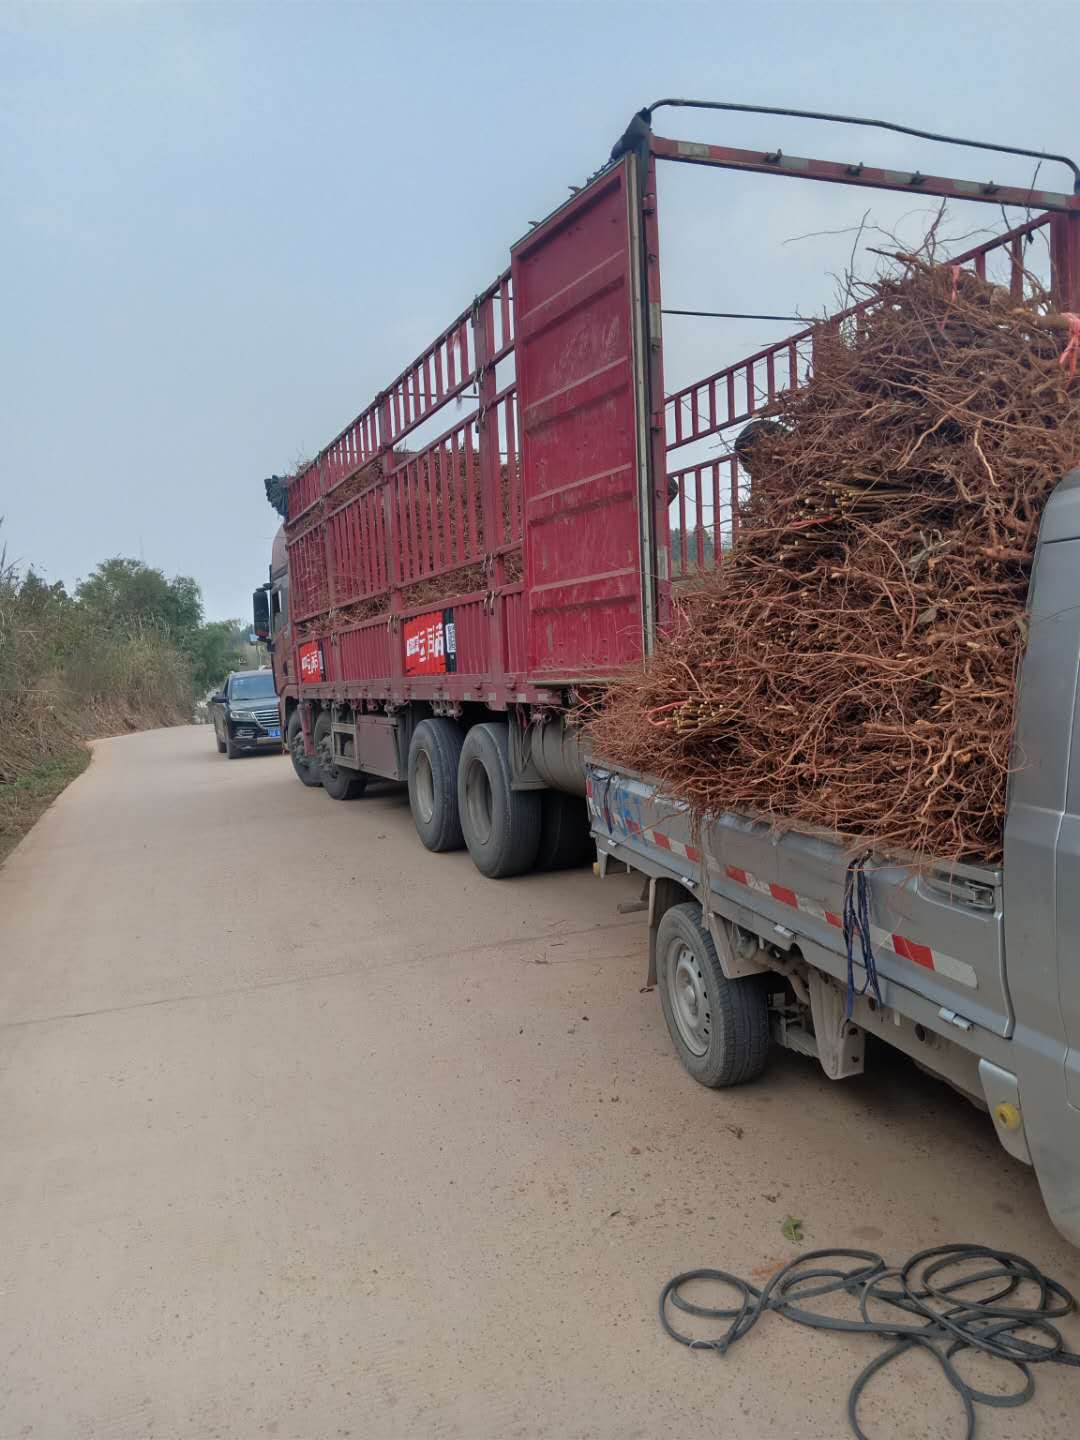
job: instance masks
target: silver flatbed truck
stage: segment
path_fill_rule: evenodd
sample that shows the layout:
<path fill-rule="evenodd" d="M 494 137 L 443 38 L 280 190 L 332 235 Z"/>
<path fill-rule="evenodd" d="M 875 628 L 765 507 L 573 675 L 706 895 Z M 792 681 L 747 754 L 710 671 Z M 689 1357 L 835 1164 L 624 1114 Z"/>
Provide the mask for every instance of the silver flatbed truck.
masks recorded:
<path fill-rule="evenodd" d="M 1080 468 L 1056 487 L 1043 516 L 1031 579 L 1028 640 L 1018 683 L 1017 724 L 1001 868 L 992 870 L 917 856 L 908 864 L 871 854 L 856 886 L 851 849 L 830 837 L 781 830 L 748 816 L 728 813 L 694 823 L 688 810 L 647 778 L 592 760 L 587 768 L 588 803 L 601 874 L 615 860 L 648 878 L 650 982 L 657 986 L 669 1031 L 686 1070 L 705 1085 L 739 1084 L 763 1070 L 770 1042 L 815 1057 L 833 1080 L 862 1073 L 868 1033 L 886 1041 L 987 1109 L 1004 1150 L 1034 1168 L 1052 1222 L 1080 1247 Z M 863 891 L 871 962 L 852 933 L 857 891 Z"/>

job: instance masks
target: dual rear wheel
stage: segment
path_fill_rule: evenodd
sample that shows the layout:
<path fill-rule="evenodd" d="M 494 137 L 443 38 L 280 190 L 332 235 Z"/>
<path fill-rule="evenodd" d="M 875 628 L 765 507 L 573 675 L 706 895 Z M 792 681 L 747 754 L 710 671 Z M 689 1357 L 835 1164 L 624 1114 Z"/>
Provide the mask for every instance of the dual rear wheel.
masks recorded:
<path fill-rule="evenodd" d="M 488 878 L 507 878 L 536 868 L 555 869 L 582 862 L 588 855 L 589 833 L 584 802 L 554 791 L 516 790 L 512 788 L 508 728 L 504 723 L 482 722 L 465 731 L 454 720 L 434 716 L 419 723 L 410 743 L 408 770 L 410 803 L 419 836 L 427 848 L 439 852 L 467 847 L 476 866 Z"/>
<path fill-rule="evenodd" d="M 410 744 L 407 771 L 410 806 L 419 837 L 429 851 L 444 852 L 467 848 L 478 869 L 489 878 L 508 878 L 535 869 L 556 870 L 584 863 L 592 852 L 586 808 L 582 799 L 552 790 L 516 790 L 512 787 L 508 725 L 497 722 L 478 723 L 467 730 L 449 717 L 430 717 L 417 724 Z M 359 797 L 367 786 L 366 774 L 335 763 L 331 713 L 324 709 L 315 718 L 313 737 L 315 755 L 306 755 L 299 709 L 293 711 L 287 726 L 287 743 L 297 777 L 307 786 L 322 785 L 331 799 L 344 800 Z"/>
<path fill-rule="evenodd" d="M 437 853 L 461 849 L 465 843 L 457 799 L 457 777 L 465 736 L 461 727 L 449 719 L 434 717 L 423 720 L 414 730 L 408 755 L 408 784 L 410 807 L 418 833 L 426 848 Z"/>
<path fill-rule="evenodd" d="M 356 798 L 364 793 L 368 777 L 362 772 L 337 765 L 334 757 L 332 719 L 329 711 L 321 711 L 315 718 L 313 735 L 314 755 L 308 755 L 305 750 L 300 710 L 295 708 L 288 719 L 286 741 L 295 773 L 305 786 L 313 787 L 322 786 L 331 799 L 344 800 Z"/>

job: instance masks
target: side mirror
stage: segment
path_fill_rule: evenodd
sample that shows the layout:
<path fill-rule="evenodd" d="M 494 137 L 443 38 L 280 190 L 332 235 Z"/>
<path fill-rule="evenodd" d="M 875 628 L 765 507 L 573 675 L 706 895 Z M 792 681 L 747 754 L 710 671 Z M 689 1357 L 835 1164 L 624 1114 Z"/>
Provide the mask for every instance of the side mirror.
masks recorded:
<path fill-rule="evenodd" d="M 258 639 L 264 641 L 269 639 L 271 632 L 269 594 L 265 588 L 261 587 L 253 593 L 253 632 Z"/>
<path fill-rule="evenodd" d="M 227 704 L 227 697 L 224 691 L 211 696 L 210 703 L 213 704 Z"/>

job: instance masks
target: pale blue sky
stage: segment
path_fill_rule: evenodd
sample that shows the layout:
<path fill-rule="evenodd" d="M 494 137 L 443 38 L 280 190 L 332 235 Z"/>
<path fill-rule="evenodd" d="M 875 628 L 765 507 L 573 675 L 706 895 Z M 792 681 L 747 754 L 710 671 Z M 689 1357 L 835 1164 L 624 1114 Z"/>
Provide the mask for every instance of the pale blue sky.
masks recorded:
<path fill-rule="evenodd" d="M 680 94 L 852 112 L 1014 143 L 1080 152 L 1080 5 L 975 3 L 629 4 L 17 4 L 0 2 L 0 512 L 9 552 L 70 583 L 104 557 L 122 552 L 201 581 L 210 616 L 247 615 L 251 588 L 263 580 L 276 521 L 262 497 L 261 478 L 322 445 L 507 263 L 509 244 L 600 164 L 635 108 L 662 95 Z M 844 189 L 678 169 L 664 233 L 666 304 L 810 311 L 824 303 L 851 244 L 843 238 L 783 245 L 791 236 L 855 223 L 871 200 Z M 665 111 L 658 132 L 1024 184 L 1032 167 L 881 135 L 764 118 L 686 119 Z M 669 379 L 690 379 L 778 331 L 668 326 Z M 912 206 L 892 199 L 874 209 L 890 225 Z M 1066 176 L 1045 170 L 1039 183 L 1065 189 Z M 986 208 L 971 224 L 997 221 Z"/>

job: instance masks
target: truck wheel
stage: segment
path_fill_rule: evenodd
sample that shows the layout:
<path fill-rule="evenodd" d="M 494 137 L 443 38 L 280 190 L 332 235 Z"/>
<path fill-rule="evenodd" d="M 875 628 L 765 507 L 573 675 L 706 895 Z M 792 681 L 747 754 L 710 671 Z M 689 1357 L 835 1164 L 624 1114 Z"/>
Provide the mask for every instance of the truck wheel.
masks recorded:
<path fill-rule="evenodd" d="M 477 868 L 489 878 L 505 878 L 526 872 L 534 865 L 539 849 L 541 825 L 541 797 L 538 791 L 514 791 L 511 787 L 508 729 L 505 723 L 483 723 L 472 726 L 464 739 L 458 773 L 458 802 L 464 839 Z"/>
<path fill-rule="evenodd" d="M 237 758 L 240 753 L 239 749 L 235 745 L 226 728 L 226 736 L 224 746 L 224 751 L 229 761 Z"/>
<path fill-rule="evenodd" d="M 436 717 L 423 720 L 415 729 L 409 747 L 407 773 L 410 806 L 418 834 L 427 849 L 438 853 L 461 849 L 465 845 L 458 801 L 458 771 L 465 735 L 460 726 L 450 719 Z"/>
<path fill-rule="evenodd" d="M 333 749 L 332 720 L 329 712 L 324 710 L 319 715 L 315 724 L 313 739 L 320 772 L 321 783 L 326 793 L 334 800 L 347 800 L 359 797 L 366 789 L 367 777 L 363 772 L 339 766 L 333 760 Z"/>
<path fill-rule="evenodd" d="M 725 976 L 698 904 L 691 902 L 668 908 L 660 922 L 656 938 L 657 982 L 666 1023 L 684 1068 L 701 1084 L 713 1088 L 736 1085 L 756 1077 L 765 1066 L 769 1047 L 767 976 L 756 975 L 729 981 Z"/>
<path fill-rule="evenodd" d="M 593 854 L 593 845 L 585 800 L 576 796 L 549 789 L 541 792 L 541 837 L 536 865 L 538 869 L 550 871 L 568 868 L 584 864 Z"/>
<path fill-rule="evenodd" d="M 287 743 L 295 773 L 305 786 L 316 787 L 323 783 L 317 755 L 309 756 L 305 754 L 301 716 L 298 708 L 294 708 L 290 715 L 287 730 Z"/>

